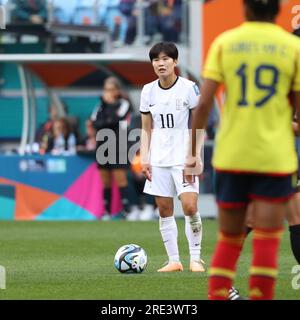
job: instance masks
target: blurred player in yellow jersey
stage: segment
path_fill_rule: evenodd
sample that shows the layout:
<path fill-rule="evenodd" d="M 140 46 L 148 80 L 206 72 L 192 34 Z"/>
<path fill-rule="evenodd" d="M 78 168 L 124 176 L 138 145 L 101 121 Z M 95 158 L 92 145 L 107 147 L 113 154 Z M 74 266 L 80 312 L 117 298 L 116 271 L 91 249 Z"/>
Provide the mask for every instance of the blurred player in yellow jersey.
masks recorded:
<path fill-rule="evenodd" d="M 210 49 L 204 69 L 204 83 L 200 100 L 193 122 L 193 138 L 197 130 L 205 127 L 216 90 L 221 83 L 225 84 L 226 96 L 221 123 L 216 142 L 213 164 L 216 170 L 216 196 L 219 209 L 220 234 L 210 266 L 209 299 L 228 299 L 228 293 L 236 272 L 236 265 L 243 245 L 246 211 L 250 202 L 253 206 L 253 257 L 250 269 L 250 299 L 273 299 L 277 273 L 277 257 L 288 200 L 294 195 L 296 184 L 297 158 L 294 145 L 294 138 L 292 126 L 292 110 L 288 97 L 292 91 L 292 105 L 300 112 L 300 40 L 273 23 L 280 10 L 280 0 L 244 0 L 245 16 L 247 21 L 237 28 L 224 33 L 215 40 Z M 195 153 L 196 144 L 193 140 L 192 156 L 186 167 L 196 164 Z M 186 179 L 191 182 L 192 176 L 186 174 Z"/>

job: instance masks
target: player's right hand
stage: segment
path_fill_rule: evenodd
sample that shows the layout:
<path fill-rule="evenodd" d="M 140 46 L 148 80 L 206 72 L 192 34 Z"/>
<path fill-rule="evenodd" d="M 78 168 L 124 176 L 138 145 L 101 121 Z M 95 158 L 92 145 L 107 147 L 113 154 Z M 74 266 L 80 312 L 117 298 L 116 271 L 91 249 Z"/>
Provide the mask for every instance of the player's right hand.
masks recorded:
<path fill-rule="evenodd" d="M 203 164 L 201 160 L 201 158 L 189 159 L 185 165 L 184 170 L 184 181 L 185 181 L 191 184 L 194 183 L 195 179 L 196 176 L 198 176 L 199 178 L 203 171 Z"/>
<path fill-rule="evenodd" d="M 152 180 L 152 172 L 150 164 L 143 164 L 142 167 L 142 172 L 145 178 L 150 181 Z"/>

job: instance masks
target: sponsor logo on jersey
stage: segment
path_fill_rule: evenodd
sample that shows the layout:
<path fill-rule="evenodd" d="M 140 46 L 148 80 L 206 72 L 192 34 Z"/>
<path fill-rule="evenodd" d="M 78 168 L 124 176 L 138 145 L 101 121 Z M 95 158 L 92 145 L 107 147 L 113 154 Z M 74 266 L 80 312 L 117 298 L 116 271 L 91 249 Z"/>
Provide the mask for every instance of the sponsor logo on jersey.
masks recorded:
<path fill-rule="evenodd" d="M 176 110 L 181 110 L 182 104 L 182 100 L 180 99 L 176 99 Z"/>

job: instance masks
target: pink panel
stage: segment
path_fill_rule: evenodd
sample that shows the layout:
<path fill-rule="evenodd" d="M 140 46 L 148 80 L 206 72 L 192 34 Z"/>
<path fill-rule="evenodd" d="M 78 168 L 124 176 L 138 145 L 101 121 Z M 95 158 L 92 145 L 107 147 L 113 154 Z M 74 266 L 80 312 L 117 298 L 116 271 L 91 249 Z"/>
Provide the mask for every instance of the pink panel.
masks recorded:
<path fill-rule="evenodd" d="M 92 164 L 72 185 L 66 192 L 64 195 L 64 197 L 80 206 L 94 215 L 99 218 L 103 215 L 104 211 L 103 190 L 103 186 L 99 172 L 97 168 L 96 164 Z M 112 198 L 111 209 L 112 213 L 117 213 L 122 209 L 118 187 L 113 182 L 112 193 Z"/>

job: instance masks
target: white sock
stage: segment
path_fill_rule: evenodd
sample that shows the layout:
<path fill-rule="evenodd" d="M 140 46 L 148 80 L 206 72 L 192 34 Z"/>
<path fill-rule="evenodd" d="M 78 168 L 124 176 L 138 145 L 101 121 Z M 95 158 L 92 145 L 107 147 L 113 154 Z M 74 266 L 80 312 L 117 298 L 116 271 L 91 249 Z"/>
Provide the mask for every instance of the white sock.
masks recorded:
<path fill-rule="evenodd" d="M 185 231 L 187 239 L 189 244 L 190 260 L 193 261 L 197 261 L 199 262 L 201 258 L 201 253 L 202 231 L 202 223 L 201 218 L 199 213 L 198 211 L 195 215 L 191 216 L 185 216 Z"/>
<path fill-rule="evenodd" d="M 160 217 L 159 222 L 159 226 L 161 234 L 164 244 L 169 260 L 169 262 L 178 262 L 180 261 L 179 257 L 179 253 L 177 240 L 178 236 L 178 231 L 176 222 L 174 216 L 165 218 Z"/>

